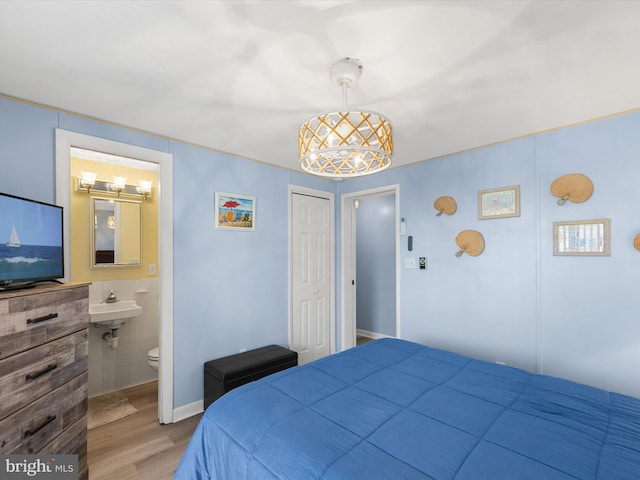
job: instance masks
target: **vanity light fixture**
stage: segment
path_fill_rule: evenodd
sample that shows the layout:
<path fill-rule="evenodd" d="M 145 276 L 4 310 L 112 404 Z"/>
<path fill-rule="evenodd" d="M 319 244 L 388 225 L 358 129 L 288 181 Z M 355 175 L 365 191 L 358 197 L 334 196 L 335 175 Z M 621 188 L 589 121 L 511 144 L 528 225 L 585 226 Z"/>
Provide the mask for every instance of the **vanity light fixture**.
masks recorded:
<path fill-rule="evenodd" d="M 81 188 L 86 189 L 88 194 L 94 186 L 96 181 L 97 173 L 86 171 L 81 171 L 81 177 L 78 178 Z"/>
<path fill-rule="evenodd" d="M 77 191 L 95 192 L 101 194 L 121 196 L 125 197 L 142 198 L 146 200 L 150 198 L 152 193 L 152 181 L 141 180 L 138 186 L 126 184 L 126 177 L 113 176 L 112 181 L 103 181 L 95 179 L 96 174 L 89 172 L 83 172 L 77 177 L 76 188 Z M 93 179 L 85 174 L 94 175 Z"/>
<path fill-rule="evenodd" d="M 362 69 L 362 64 L 356 59 L 345 57 L 332 65 L 330 69 L 331 80 L 342 88 L 342 111 L 321 114 L 308 120 L 300 127 L 298 141 L 300 167 L 308 173 L 338 179 L 360 176 L 382 171 L 391 165 L 393 149 L 392 126 L 389 120 L 379 113 L 368 111 L 348 111 L 347 106 L 347 90 L 358 82 Z"/>

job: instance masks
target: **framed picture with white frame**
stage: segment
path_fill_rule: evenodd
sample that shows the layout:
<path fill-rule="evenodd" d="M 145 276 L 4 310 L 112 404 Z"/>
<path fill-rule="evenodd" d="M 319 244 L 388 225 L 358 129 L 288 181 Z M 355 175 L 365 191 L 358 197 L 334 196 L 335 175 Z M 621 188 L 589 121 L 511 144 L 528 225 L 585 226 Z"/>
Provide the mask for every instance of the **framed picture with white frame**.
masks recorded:
<path fill-rule="evenodd" d="M 478 219 L 489 219 L 511 217 L 516 217 L 520 216 L 520 185 L 512 186 L 479 191 L 478 196 Z"/>
<path fill-rule="evenodd" d="M 553 223 L 554 246 L 554 255 L 559 256 L 571 255 L 576 256 L 610 256 L 610 219 L 566 221 Z"/>
<path fill-rule="evenodd" d="M 255 230 L 256 210 L 256 197 L 221 192 L 215 192 L 215 229 L 239 230 L 250 231 Z"/>

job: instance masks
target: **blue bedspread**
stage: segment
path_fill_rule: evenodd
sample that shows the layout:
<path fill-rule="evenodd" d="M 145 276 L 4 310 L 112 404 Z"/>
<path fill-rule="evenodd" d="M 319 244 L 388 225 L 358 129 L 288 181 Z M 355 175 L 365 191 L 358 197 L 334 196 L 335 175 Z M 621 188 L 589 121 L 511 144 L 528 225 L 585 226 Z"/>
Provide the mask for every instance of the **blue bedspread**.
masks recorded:
<path fill-rule="evenodd" d="M 182 480 L 337 479 L 416 479 L 497 480 L 640 479 L 640 400 L 556 378 L 534 374 L 397 339 L 381 339 L 299 367 L 286 370 L 228 392 L 209 407 L 197 427 L 174 478 Z"/>

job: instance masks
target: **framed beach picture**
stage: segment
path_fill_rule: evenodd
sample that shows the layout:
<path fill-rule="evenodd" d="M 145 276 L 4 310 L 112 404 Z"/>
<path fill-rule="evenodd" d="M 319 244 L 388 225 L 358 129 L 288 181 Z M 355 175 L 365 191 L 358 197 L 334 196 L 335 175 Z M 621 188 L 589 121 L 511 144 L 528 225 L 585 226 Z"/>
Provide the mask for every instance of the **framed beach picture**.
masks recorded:
<path fill-rule="evenodd" d="M 511 217 L 515 217 L 520 216 L 520 185 L 493 189 L 480 191 L 478 195 L 478 219 L 487 219 Z"/>
<path fill-rule="evenodd" d="M 215 192 L 215 229 L 242 230 L 255 230 L 256 201 L 256 197 L 219 192 Z"/>
<path fill-rule="evenodd" d="M 600 219 L 598 220 L 588 220 L 556 222 L 553 223 L 554 237 L 554 255 L 559 256 L 566 255 L 589 256 L 610 256 L 610 219 Z"/>

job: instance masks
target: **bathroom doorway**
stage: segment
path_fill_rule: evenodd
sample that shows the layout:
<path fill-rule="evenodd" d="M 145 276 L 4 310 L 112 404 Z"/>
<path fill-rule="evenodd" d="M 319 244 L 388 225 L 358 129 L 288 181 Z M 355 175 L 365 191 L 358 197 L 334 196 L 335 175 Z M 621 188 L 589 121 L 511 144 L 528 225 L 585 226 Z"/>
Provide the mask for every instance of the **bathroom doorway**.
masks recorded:
<path fill-rule="evenodd" d="M 173 222 L 172 213 L 172 166 L 173 158 L 171 154 L 166 153 L 58 129 L 56 129 L 56 202 L 65 208 L 65 211 L 71 213 L 71 196 L 73 180 L 71 176 L 71 147 L 128 158 L 155 164 L 158 170 L 158 183 L 156 191 L 158 202 L 158 292 L 156 305 L 159 319 L 158 344 L 161 354 L 158 376 L 158 418 L 160 423 L 173 423 L 173 352 L 172 347 L 173 315 L 173 248 L 171 231 Z M 73 277 L 71 255 L 73 240 L 70 236 L 70 215 L 66 214 L 64 219 L 65 271 L 65 281 L 70 281 Z"/>
<path fill-rule="evenodd" d="M 89 427 L 103 421 L 119 410 L 120 399 L 118 395 L 123 389 L 152 382 L 156 386 L 158 377 L 157 360 L 149 360 L 152 353 L 158 351 L 159 325 L 159 272 L 163 270 L 158 257 L 158 164 L 71 146 L 71 207 L 67 213 L 71 221 L 71 282 L 89 282 L 89 303 L 116 307 L 124 302 L 134 302 L 135 314 L 121 323 L 91 324 L 88 332 L 89 354 L 88 371 Z M 114 178 L 124 182 L 124 186 L 116 186 Z"/>

